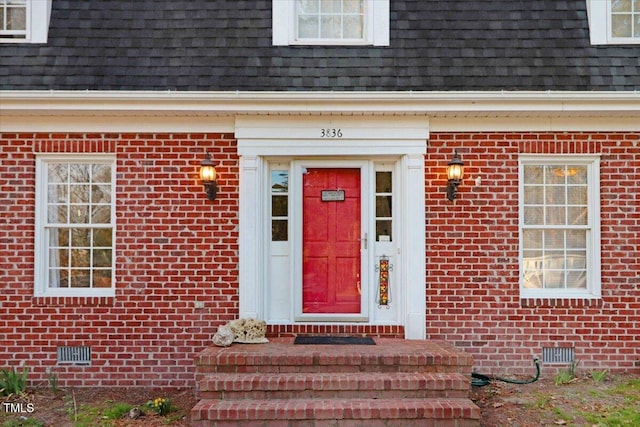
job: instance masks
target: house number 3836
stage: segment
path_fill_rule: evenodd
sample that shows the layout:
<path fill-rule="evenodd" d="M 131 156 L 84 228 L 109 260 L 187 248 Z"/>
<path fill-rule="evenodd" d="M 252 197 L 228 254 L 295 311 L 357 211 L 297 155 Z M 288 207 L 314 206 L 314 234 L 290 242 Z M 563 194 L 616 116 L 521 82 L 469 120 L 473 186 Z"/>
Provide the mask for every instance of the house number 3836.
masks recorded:
<path fill-rule="evenodd" d="M 340 128 L 325 128 L 321 129 L 321 137 L 324 138 L 340 138 L 343 136 L 342 131 Z"/>

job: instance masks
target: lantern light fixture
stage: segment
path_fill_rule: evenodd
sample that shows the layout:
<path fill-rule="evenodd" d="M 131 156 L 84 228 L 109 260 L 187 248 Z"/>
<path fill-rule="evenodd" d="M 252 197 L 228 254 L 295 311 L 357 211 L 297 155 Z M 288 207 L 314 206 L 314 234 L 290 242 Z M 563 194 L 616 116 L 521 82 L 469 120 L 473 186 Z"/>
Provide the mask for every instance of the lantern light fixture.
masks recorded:
<path fill-rule="evenodd" d="M 457 194 L 457 190 L 458 186 L 462 181 L 464 169 L 464 163 L 459 156 L 455 149 L 453 159 L 448 163 L 447 172 L 447 177 L 448 181 L 447 188 L 447 196 L 448 200 L 452 201 L 456 198 Z"/>
<path fill-rule="evenodd" d="M 206 153 L 206 157 L 200 164 L 200 178 L 204 187 L 206 191 L 207 197 L 210 200 L 215 200 L 217 193 L 217 180 L 216 182 L 217 174 L 214 163 L 212 160 L 209 153 Z"/>

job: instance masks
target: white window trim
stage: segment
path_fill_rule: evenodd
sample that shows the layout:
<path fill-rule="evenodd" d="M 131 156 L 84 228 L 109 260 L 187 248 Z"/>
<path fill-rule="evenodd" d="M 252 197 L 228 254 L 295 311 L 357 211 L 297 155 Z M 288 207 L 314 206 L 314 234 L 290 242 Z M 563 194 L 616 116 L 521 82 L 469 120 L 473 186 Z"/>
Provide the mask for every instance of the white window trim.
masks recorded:
<path fill-rule="evenodd" d="M 590 33 L 590 41 L 592 45 L 604 45 L 609 44 L 613 45 L 640 44 L 640 38 L 635 37 L 615 38 L 611 36 L 611 0 L 587 0 L 587 10 Z"/>
<path fill-rule="evenodd" d="M 35 250 L 34 295 L 40 297 L 115 297 L 116 276 L 115 259 L 115 236 L 112 240 L 113 267 L 112 274 L 112 286 L 108 288 L 49 288 L 48 283 L 48 248 L 46 244 L 46 237 L 45 228 L 47 212 L 47 172 L 46 165 L 54 162 L 75 163 L 111 162 L 112 171 L 111 217 L 110 221 L 115 234 L 116 224 L 115 206 L 116 172 L 116 155 L 104 154 L 68 154 L 63 155 L 57 154 L 41 154 L 36 157 L 36 191 L 35 222 Z"/>
<path fill-rule="evenodd" d="M 48 38 L 49 23 L 51 14 L 52 0 L 27 0 L 26 34 L 24 38 L 5 37 L 0 31 L 0 43 L 46 43 Z"/>
<path fill-rule="evenodd" d="M 389 0 L 370 0 L 366 2 L 365 19 L 365 36 L 363 40 L 306 39 L 302 40 L 297 40 L 296 31 L 295 0 L 272 0 L 273 46 L 301 45 L 360 45 L 389 46 Z"/>
<path fill-rule="evenodd" d="M 530 155 L 520 154 L 519 159 L 519 268 L 520 299 L 542 298 L 547 299 L 601 299 L 601 265 L 600 208 L 600 157 L 592 155 L 564 155 L 560 154 Z M 559 289 L 524 289 L 522 281 L 524 276 L 523 261 L 524 187 L 524 166 L 534 164 L 557 165 L 583 165 L 587 167 L 588 193 L 588 209 L 587 258 L 587 286 L 585 290 Z"/>

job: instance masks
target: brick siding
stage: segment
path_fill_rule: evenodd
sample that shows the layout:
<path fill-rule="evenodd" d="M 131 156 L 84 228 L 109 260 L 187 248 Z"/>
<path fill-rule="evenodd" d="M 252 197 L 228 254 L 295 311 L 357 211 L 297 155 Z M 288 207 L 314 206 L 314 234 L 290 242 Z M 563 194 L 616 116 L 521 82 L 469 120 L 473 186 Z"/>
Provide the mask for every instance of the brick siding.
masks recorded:
<path fill-rule="evenodd" d="M 427 313 L 427 338 L 447 340 L 472 353 L 477 367 L 499 373 L 530 368 L 533 356 L 542 357 L 542 347 L 575 347 L 575 359 L 581 368 L 606 368 L 614 370 L 640 370 L 640 223 L 640 133 L 493 133 L 465 134 L 437 133 L 430 136 L 426 161 Z M 519 294 L 518 154 L 600 154 L 601 214 L 602 299 L 594 301 L 576 300 L 521 300 Z M 458 150 L 466 165 L 464 182 L 459 186 L 459 197 L 453 204 L 444 197 L 446 163 L 452 158 L 454 148 Z"/>
<path fill-rule="evenodd" d="M 4 134 L 0 139 L 0 189 L 3 201 L 0 205 L 1 236 L 0 241 L 0 340 L 0 367 L 15 366 L 23 362 L 30 368 L 30 381 L 46 381 L 46 369 L 51 368 L 65 386 L 193 386 L 194 355 L 209 343 L 218 326 L 238 316 L 238 160 L 235 140 L 229 134 L 121 134 L 112 135 Z M 116 298 L 61 298 L 33 297 L 34 270 L 35 153 L 113 153 L 117 155 L 116 174 Z M 217 165 L 219 187 L 217 201 L 208 201 L 198 177 L 199 165 L 206 151 L 210 152 Z M 57 346 L 91 345 L 92 361 L 89 367 L 56 366 Z M 195 301 L 204 302 L 204 308 L 194 308 Z"/>
<path fill-rule="evenodd" d="M 238 316 L 238 161 L 236 142 L 230 134 L 0 134 L 0 229 L 0 367 L 28 365 L 33 383 L 45 381 L 50 367 L 64 386 L 193 386 L 195 354 L 207 345 L 218 326 Z M 541 356 L 542 346 L 573 346 L 583 368 L 640 369 L 640 133 L 527 133 L 432 134 L 426 155 L 427 338 L 450 341 L 473 354 L 477 368 L 485 370 L 528 370 L 533 355 Z M 588 153 L 601 155 L 602 300 L 592 303 L 569 300 L 520 300 L 518 278 L 518 153 Z M 34 270 L 35 153 L 66 153 L 113 153 L 117 154 L 116 249 L 116 298 L 50 298 L 33 296 Z M 445 167 L 456 148 L 466 163 L 465 176 L 456 202 L 449 202 L 444 195 Z M 219 174 L 218 200 L 209 202 L 198 179 L 198 168 L 206 150 L 212 154 Z M 92 364 L 87 367 L 56 366 L 56 347 L 88 344 L 92 349 Z M 270 334 L 284 336 L 314 330 L 336 333 L 335 328 L 269 327 Z M 347 331 L 368 331 L 384 336 L 402 335 L 402 327 L 354 327 Z M 196 301 L 205 303 L 204 308 L 195 308 Z"/>

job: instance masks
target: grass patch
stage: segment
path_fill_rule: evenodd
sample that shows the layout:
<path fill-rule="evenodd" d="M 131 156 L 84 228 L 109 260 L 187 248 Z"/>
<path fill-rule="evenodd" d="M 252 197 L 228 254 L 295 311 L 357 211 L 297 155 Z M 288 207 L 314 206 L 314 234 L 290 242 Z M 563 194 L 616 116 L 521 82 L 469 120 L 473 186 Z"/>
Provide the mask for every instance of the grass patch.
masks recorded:
<path fill-rule="evenodd" d="M 120 419 L 132 409 L 133 405 L 126 403 L 122 402 L 118 402 L 107 408 L 104 412 L 104 417 L 111 420 Z"/>
<path fill-rule="evenodd" d="M 15 419 L 6 421 L 2 423 L 2 427 L 45 427 L 45 425 L 42 421 L 32 418 L 27 418 L 25 419 Z"/>

